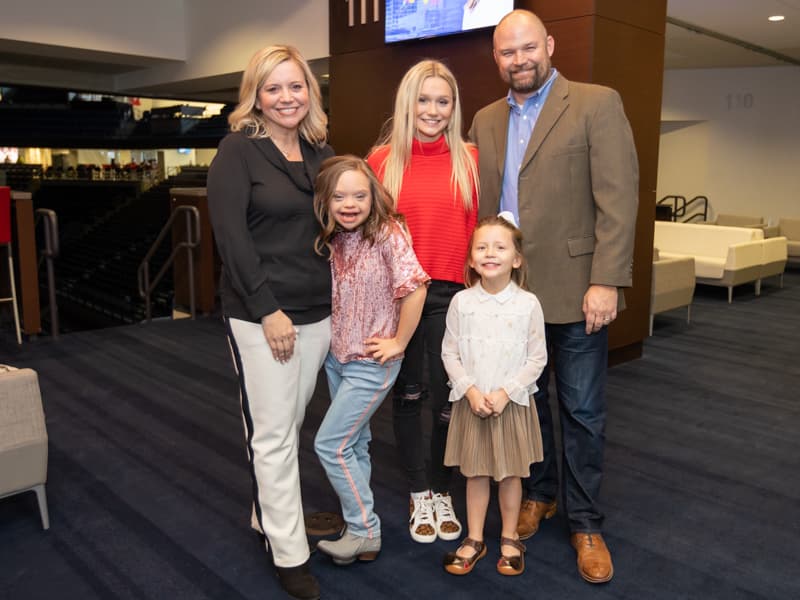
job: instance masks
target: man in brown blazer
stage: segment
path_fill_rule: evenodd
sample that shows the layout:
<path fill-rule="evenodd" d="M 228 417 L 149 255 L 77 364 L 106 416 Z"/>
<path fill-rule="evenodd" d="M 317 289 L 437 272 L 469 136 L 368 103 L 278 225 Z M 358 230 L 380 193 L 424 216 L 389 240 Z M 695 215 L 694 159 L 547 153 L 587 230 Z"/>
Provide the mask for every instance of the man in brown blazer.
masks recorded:
<path fill-rule="evenodd" d="M 542 429 L 544 462 L 533 465 L 531 477 L 523 482 L 518 530 L 521 540 L 537 532 L 541 519 L 555 515 L 559 484 L 553 424 L 547 393 L 550 370 L 554 369 L 562 432 L 563 466 L 562 496 L 581 577 L 595 584 L 610 580 L 614 574 L 611 558 L 602 534 L 603 515 L 597 503 L 602 476 L 606 410 L 607 326 L 625 306 L 620 288 L 632 285 L 632 256 L 638 196 L 638 166 L 632 133 L 618 93 L 603 86 L 570 82 L 550 65 L 555 43 L 538 17 L 530 12 L 517 9 L 505 17 L 495 29 L 493 54 L 502 78 L 510 86 L 509 95 L 481 109 L 474 118 L 469 137 L 478 145 L 481 186 L 480 217 L 506 210 L 513 212 L 523 233 L 529 286 L 543 304 L 550 362 L 537 383 L 536 403 Z"/>

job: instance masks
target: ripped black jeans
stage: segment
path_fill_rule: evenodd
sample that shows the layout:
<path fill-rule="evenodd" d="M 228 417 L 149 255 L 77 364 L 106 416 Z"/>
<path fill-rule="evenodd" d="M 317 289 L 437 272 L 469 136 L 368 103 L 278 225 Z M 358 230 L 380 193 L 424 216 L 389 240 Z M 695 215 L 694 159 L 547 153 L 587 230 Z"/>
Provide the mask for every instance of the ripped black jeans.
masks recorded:
<path fill-rule="evenodd" d="M 451 298 L 465 286 L 453 282 L 434 280 L 429 286 L 420 322 L 406 349 L 403 363 L 394 387 L 393 400 L 393 423 L 398 453 L 402 466 L 406 472 L 410 491 L 417 492 L 432 489 L 436 492 L 449 491 L 452 469 L 443 465 L 450 411 L 448 378 L 441 359 L 441 350 L 447 311 Z M 432 417 L 432 425 L 429 450 L 425 449 L 423 429 L 422 406 L 427 402 L 430 406 Z M 429 457 L 430 475 L 426 472 L 426 453 Z"/>

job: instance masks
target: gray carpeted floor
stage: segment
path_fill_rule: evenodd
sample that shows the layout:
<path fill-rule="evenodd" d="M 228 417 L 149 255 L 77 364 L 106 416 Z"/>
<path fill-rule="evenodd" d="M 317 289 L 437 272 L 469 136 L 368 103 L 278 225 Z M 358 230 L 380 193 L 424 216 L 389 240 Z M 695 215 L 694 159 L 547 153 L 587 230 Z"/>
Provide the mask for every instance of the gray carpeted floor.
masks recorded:
<path fill-rule="evenodd" d="M 314 555 L 311 563 L 323 586 L 323 598 L 525 598 L 730 599 L 741 598 L 788 599 L 800 597 L 800 477 L 800 341 L 800 271 L 787 272 L 784 289 L 770 281 L 757 299 L 751 286 L 736 288 L 733 305 L 727 305 L 724 288 L 698 288 L 690 326 L 682 310 L 656 316 L 655 335 L 646 342 L 645 357 L 610 370 L 606 470 L 602 499 L 606 510 L 606 539 L 613 553 L 616 574 L 611 583 L 593 587 L 578 578 L 563 515 L 546 522 L 528 545 L 526 572 L 519 578 L 503 578 L 494 571 L 500 518 L 493 501 L 486 532 L 490 554 L 469 577 L 455 578 L 443 572 L 440 559 L 455 543 L 416 544 L 407 536 L 407 491 L 395 462 L 389 403 L 383 406 L 373 422 L 373 476 L 377 509 L 383 520 L 383 551 L 377 562 L 337 568 L 324 556 Z M 39 373 L 50 439 L 49 481 L 50 531 L 42 532 L 33 493 L 0 500 L 0 599 L 226 599 L 283 598 L 258 537 L 249 530 L 250 492 L 235 383 L 222 324 L 214 318 L 75 333 L 55 342 L 42 338 L 19 349 L 4 332 L 0 345 L 0 362 L 35 368 Z M 321 386 L 307 417 L 301 454 L 305 505 L 309 511 L 337 509 L 336 500 L 311 449 L 312 435 L 326 408 L 325 386 Z M 458 477 L 454 492 L 460 516 L 464 517 L 463 480 Z"/>

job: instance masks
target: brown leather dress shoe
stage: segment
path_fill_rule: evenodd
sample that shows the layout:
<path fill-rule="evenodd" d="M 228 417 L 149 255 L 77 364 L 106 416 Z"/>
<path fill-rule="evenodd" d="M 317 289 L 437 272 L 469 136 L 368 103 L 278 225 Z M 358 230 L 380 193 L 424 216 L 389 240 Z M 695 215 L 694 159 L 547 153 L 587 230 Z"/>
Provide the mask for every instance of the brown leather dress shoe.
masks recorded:
<path fill-rule="evenodd" d="M 591 583 L 603 583 L 612 579 L 614 571 L 610 554 L 601 534 L 597 533 L 573 533 L 570 538 L 572 545 L 577 550 L 577 564 L 580 575 L 587 581 Z"/>
<path fill-rule="evenodd" d="M 536 500 L 524 499 L 522 503 L 518 520 L 517 532 L 520 540 L 528 539 L 538 531 L 539 525 L 542 518 L 548 519 L 555 515 L 557 506 L 556 500 L 548 503 Z"/>

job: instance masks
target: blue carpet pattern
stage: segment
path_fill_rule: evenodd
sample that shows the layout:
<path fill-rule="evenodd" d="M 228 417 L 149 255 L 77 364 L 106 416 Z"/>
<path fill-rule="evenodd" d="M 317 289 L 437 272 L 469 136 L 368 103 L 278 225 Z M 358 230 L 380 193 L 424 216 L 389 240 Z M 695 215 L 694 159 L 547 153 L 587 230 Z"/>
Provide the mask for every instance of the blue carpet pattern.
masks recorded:
<path fill-rule="evenodd" d="M 784 289 L 770 280 L 757 298 L 748 284 L 737 288 L 730 306 L 723 288 L 698 287 L 690 325 L 681 310 L 658 315 L 642 359 L 616 366 L 609 372 L 609 413 L 603 503 L 606 510 L 606 539 L 615 559 L 615 577 L 610 583 L 592 587 L 578 577 L 564 517 L 559 511 L 528 543 L 527 570 L 520 578 L 504 578 L 494 571 L 500 527 L 496 501 L 492 500 L 486 534 L 490 554 L 468 577 L 456 578 L 443 572 L 440 561 L 455 543 L 415 544 L 407 533 L 407 499 L 404 480 L 395 460 L 389 402 L 373 419 L 373 477 L 377 509 L 383 521 L 383 551 L 377 561 L 339 568 L 323 555 L 312 555 L 312 566 L 321 583 L 324 599 L 530 598 L 565 599 L 800 599 L 800 360 L 800 271 L 787 271 Z M 31 367 L 39 372 L 50 440 L 48 495 L 52 528 L 42 531 L 33 493 L 0 500 L 0 600 L 81 599 L 284 599 L 258 536 L 249 529 L 250 488 L 236 384 L 220 319 L 206 318 L 195 321 L 170 321 L 69 334 L 57 342 L 43 338 L 18 348 L 10 336 L 0 339 L 0 362 Z M 338 510 L 338 503 L 313 453 L 312 440 L 328 401 L 322 379 L 304 425 L 301 455 L 304 503 L 309 512 Z M 465 520 L 463 479 L 457 478 L 453 492 L 459 514 Z"/>

